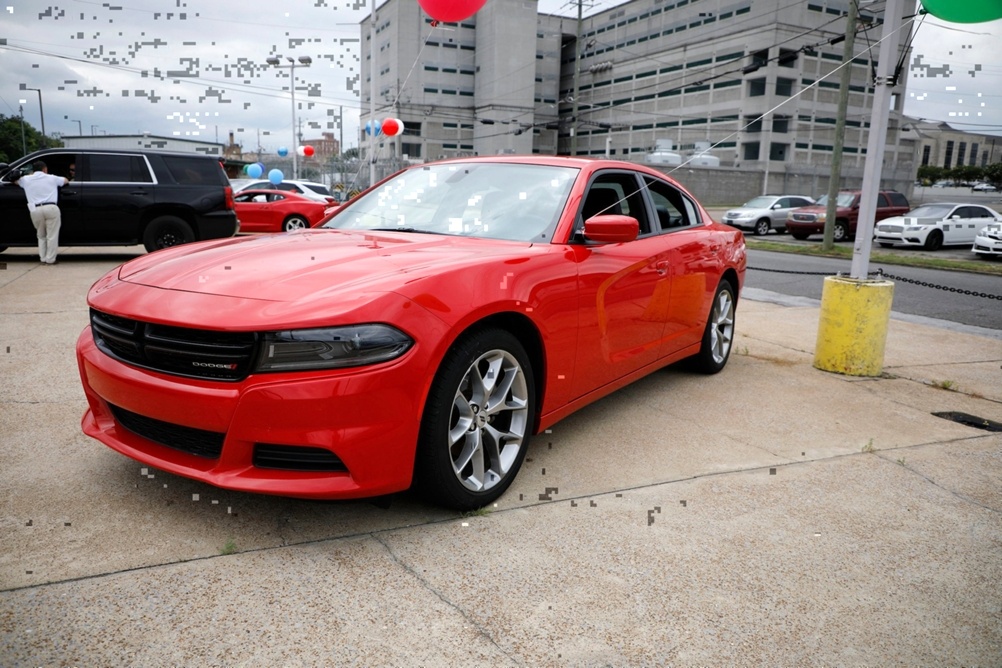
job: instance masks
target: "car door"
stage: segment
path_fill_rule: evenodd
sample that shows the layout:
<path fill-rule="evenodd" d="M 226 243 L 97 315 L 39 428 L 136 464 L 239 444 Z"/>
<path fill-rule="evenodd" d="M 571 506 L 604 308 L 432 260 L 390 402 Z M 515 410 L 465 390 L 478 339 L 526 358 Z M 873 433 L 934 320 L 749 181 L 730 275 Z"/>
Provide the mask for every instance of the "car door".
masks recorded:
<path fill-rule="evenodd" d="M 270 193 L 265 193 L 258 191 L 242 191 L 234 197 L 235 205 L 240 224 L 241 232 L 253 232 L 272 231 L 267 229 L 267 223 L 271 214 Z"/>
<path fill-rule="evenodd" d="M 968 205 L 960 207 L 953 213 L 950 220 L 946 221 L 949 229 L 944 231 L 945 244 L 972 244 L 978 232 L 991 222 L 994 222 L 994 218 L 986 208 L 979 206 Z"/>
<path fill-rule="evenodd" d="M 36 242 L 37 234 L 32 224 L 26 198 L 25 191 L 12 180 L 13 171 L 20 171 L 16 168 L 0 179 L 0 246 L 15 244 L 31 244 Z"/>
<path fill-rule="evenodd" d="M 124 153 L 82 153 L 83 167 L 82 178 L 78 185 L 83 199 L 82 216 L 82 230 L 90 243 L 134 243 L 140 241 L 141 213 L 155 204 L 155 179 L 144 155 Z"/>
<path fill-rule="evenodd" d="M 597 173 L 589 185 L 578 218 L 578 230 L 583 229 L 584 220 L 600 214 L 621 214 L 637 218 L 640 225 L 640 236 L 631 242 L 603 244 L 580 241 L 573 248 L 578 269 L 578 355 L 575 366 L 579 397 L 586 390 L 603 386 L 657 361 L 669 306 L 671 277 L 668 262 L 668 249 L 664 237 L 653 229 L 640 183 L 632 173 L 610 170 Z"/>

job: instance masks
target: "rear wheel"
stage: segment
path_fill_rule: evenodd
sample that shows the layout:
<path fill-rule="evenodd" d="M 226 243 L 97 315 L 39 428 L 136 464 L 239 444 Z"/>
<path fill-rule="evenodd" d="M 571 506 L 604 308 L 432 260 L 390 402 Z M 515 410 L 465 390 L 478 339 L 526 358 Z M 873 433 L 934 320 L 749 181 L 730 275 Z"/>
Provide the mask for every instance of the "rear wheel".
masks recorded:
<path fill-rule="evenodd" d="M 533 427 L 535 392 L 531 363 L 522 345 L 511 333 L 499 329 L 486 329 L 469 335 L 458 342 L 447 355 L 435 378 L 423 416 L 415 468 L 415 484 L 426 497 L 440 505 L 462 511 L 480 508 L 499 498 L 510 485 L 524 460 Z"/>
<path fill-rule="evenodd" d="M 760 236 L 768 234 L 768 233 L 771 228 L 771 224 L 770 219 L 764 218 L 757 221 L 754 228 L 754 233 Z"/>
<path fill-rule="evenodd" d="M 940 249 L 943 245 L 943 239 L 944 241 L 943 233 L 939 230 L 933 230 L 928 235 L 924 244 L 924 249 L 930 251 L 935 251 Z"/>
<path fill-rule="evenodd" d="M 295 214 L 286 219 L 283 224 L 283 231 L 287 232 L 300 229 L 306 229 L 310 226 L 308 220 L 301 215 Z"/>
<path fill-rule="evenodd" d="M 696 371 L 706 374 L 715 374 L 722 370 L 726 364 L 732 347 L 734 331 L 736 298 L 734 288 L 729 281 L 723 280 L 720 284 L 715 295 L 702 340 L 700 351 L 692 358 L 692 366 Z"/>
<path fill-rule="evenodd" d="M 185 243 L 189 243 L 195 240 L 194 234 L 189 224 L 182 219 L 175 216 L 161 216 L 152 220 L 147 226 L 143 236 L 143 243 L 148 253 L 161 249 Z"/>

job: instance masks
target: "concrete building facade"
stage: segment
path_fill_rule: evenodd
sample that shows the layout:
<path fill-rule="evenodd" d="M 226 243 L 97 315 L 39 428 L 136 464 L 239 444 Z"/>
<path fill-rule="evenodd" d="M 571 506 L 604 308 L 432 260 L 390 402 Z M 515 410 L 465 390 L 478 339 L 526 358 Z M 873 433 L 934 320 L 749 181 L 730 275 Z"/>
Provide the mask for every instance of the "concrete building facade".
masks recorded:
<path fill-rule="evenodd" d="M 413 0 L 390 0 L 376 9 L 374 26 L 368 18 L 362 22 L 362 125 L 371 118 L 397 117 L 404 121 L 406 132 L 398 138 L 361 138 L 362 149 L 375 151 L 377 162 L 424 161 L 464 155 L 510 153 L 578 154 L 641 161 L 658 146 L 667 144 L 684 155 L 708 150 L 724 167 L 762 172 L 761 191 L 790 190 L 811 194 L 795 180 L 808 177 L 813 185 L 825 185 L 833 150 L 842 48 L 848 0 L 631 0 L 581 20 L 538 13 L 536 0 L 489 0 L 475 16 L 457 23 L 434 24 Z M 848 183 L 862 178 L 870 116 L 872 59 L 865 53 L 852 64 L 842 172 Z M 885 187 L 905 187 L 915 176 L 912 146 L 899 143 L 906 76 L 896 86 L 889 122 L 884 174 Z M 881 17 L 867 14 L 865 5 L 860 17 L 869 27 L 857 37 L 857 54 L 879 38 Z"/>
<path fill-rule="evenodd" d="M 904 136 L 912 138 L 915 144 L 915 160 L 918 166 L 932 165 L 949 169 L 961 166 L 975 166 L 982 167 L 1002 161 L 1002 136 L 969 132 L 956 129 L 945 122 L 920 120 L 905 117 L 903 126 Z"/>

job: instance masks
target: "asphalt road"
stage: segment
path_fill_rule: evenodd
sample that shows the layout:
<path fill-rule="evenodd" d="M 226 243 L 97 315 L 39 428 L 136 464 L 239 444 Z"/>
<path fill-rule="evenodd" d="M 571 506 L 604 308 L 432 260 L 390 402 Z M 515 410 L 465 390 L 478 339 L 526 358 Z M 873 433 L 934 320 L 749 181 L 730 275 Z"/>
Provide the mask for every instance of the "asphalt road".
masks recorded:
<path fill-rule="evenodd" d="M 892 308 L 893 312 L 944 320 L 971 326 L 1002 331 L 1002 300 L 963 293 L 983 293 L 1002 297 L 1002 278 L 991 275 L 870 263 L 870 270 L 883 269 L 885 275 L 892 276 L 895 284 Z M 849 260 L 754 250 L 749 250 L 749 269 L 746 280 L 746 286 L 791 296 L 821 299 L 825 276 L 841 272 L 847 276 L 852 268 Z M 918 281 L 949 289 L 941 289 L 914 284 L 907 281 Z"/>

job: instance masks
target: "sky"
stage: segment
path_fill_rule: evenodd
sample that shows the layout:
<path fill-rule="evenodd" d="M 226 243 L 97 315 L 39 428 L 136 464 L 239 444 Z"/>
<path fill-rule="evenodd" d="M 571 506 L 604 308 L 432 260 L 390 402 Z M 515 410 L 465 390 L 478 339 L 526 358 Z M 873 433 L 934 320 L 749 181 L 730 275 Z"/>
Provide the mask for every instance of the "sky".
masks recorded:
<path fill-rule="evenodd" d="M 25 120 L 40 130 L 39 89 L 47 134 L 146 134 L 226 142 L 230 132 L 245 151 L 293 146 L 292 106 L 288 90 L 291 69 L 271 67 L 265 59 L 310 56 L 313 64 L 294 68 L 297 81 L 297 121 L 306 140 L 330 131 L 349 148 L 358 145 L 360 69 L 360 20 L 371 11 L 365 0 L 288 0 L 268 3 L 226 0 L 0 0 L 0 115 L 17 116 L 22 108 Z M 1002 57 L 991 55 L 1002 37 L 1002 21 L 974 24 L 949 24 L 926 16 L 914 40 L 905 110 L 909 116 L 948 122 L 961 129 L 1002 135 Z M 540 12 L 575 15 L 577 6 L 563 0 L 540 0 Z M 615 0 L 601 0 L 587 4 L 586 16 L 617 5 Z"/>

